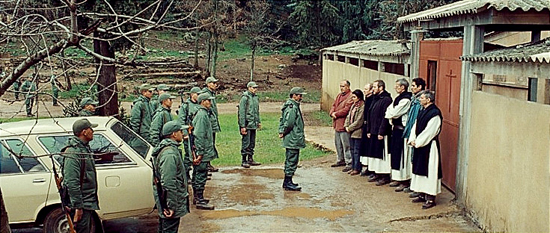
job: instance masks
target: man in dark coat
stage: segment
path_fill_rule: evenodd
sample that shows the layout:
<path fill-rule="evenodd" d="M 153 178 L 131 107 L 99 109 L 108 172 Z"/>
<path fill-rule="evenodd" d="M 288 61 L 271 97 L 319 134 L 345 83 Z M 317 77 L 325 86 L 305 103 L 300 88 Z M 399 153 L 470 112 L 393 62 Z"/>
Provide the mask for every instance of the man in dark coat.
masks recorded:
<path fill-rule="evenodd" d="M 435 95 L 429 91 L 423 91 L 419 99 L 423 108 L 419 113 L 416 122 L 411 131 L 409 143 L 414 148 L 412 164 L 412 172 L 411 189 L 421 194 L 412 202 L 424 202 L 422 208 L 427 209 L 436 205 L 435 200 L 435 196 L 441 192 L 441 179 L 442 177 L 440 147 L 438 137 L 441 130 L 442 116 L 440 109 L 434 104 L 435 100 Z"/>
<path fill-rule="evenodd" d="M 384 118 L 387 107 L 393 102 L 391 96 L 385 89 L 385 84 L 383 80 L 378 80 L 373 83 L 373 93 L 375 96 L 372 105 L 369 110 L 367 124 L 369 125 L 367 128 L 367 136 L 370 140 L 369 150 L 367 156 L 371 158 L 369 162 L 369 169 L 377 173 L 369 177 L 369 182 L 377 181 L 378 186 L 384 185 L 390 182 L 390 178 L 391 168 L 388 148 L 389 136 L 391 133 L 391 128 L 388 120 Z"/>
<path fill-rule="evenodd" d="M 369 110 L 372 105 L 374 98 L 372 84 L 368 82 L 364 87 L 363 91 L 365 100 L 364 101 L 364 120 L 362 132 L 361 143 L 360 150 L 361 162 L 366 168 L 362 173 L 361 171 L 361 176 L 368 176 L 374 173 L 368 169 L 368 162 L 369 160 L 367 156 L 370 140 L 367 136 L 367 130 L 368 124 L 367 117 L 368 119 Z"/>

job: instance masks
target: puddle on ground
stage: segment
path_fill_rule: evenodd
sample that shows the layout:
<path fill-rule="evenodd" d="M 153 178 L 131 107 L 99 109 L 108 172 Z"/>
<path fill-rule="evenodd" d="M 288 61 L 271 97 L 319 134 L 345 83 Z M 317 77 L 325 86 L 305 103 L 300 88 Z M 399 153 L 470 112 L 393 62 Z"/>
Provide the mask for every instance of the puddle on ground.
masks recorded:
<path fill-rule="evenodd" d="M 248 183 L 248 184 L 237 185 L 233 185 L 228 189 L 223 191 L 223 195 L 227 200 L 227 201 L 232 203 L 249 204 L 258 204 L 260 200 L 271 199 L 275 199 L 275 194 L 266 192 L 266 188 L 265 185 L 256 184 L 252 184 Z"/>
<path fill-rule="evenodd" d="M 225 170 L 221 171 L 222 173 L 229 174 L 239 174 L 247 176 L 259 176 L 274 179 L 281 179 L 281 181 L 284 177 L 283 169 L 280 169 L 270 168 L 268 169 L 237 169 Z"/>
<path fill-rule="evenodd" d="M 207 219 L 220 219 L 247 216 L 266 215 L 288 217 L 299 217 L 312 219 L 315 218 L 325 218 L 332 221 L 347 215 L 353 214 L 355 212 L 348 210 L 323 210 L 319 208 L 295 207 L 290 207 L 283 209 L 279 210 L 267 211 L 241 211 L 233 209 L 210 211 L 201 213 L 201 217 Z"/>

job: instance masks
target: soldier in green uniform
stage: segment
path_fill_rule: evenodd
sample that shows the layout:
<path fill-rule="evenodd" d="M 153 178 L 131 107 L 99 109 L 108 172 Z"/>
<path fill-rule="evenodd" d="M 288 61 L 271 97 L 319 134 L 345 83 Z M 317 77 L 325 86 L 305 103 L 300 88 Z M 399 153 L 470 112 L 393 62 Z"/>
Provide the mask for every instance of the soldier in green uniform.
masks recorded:
<path fill-rule="evenodd" d="M 58 105 L 59 87 L 60 83 L 59 82 L 56 78 L 56 75 L 52 75 L 51 74 L 50 81 L 52 88 L 52 96 L 53 106 L 60 106 Z"/>
<path fill-rule="evenodd" d="M 248 90 L 243 93 L 241 99 L 239 103 L 238 114 L 238 122 L 240 129 L 240 133 L 242 137 L 242 145 L 241 149 L 242 161 L 242 167 L 249 168 L 250 166 L 254 166 L 261 165 L 261 163 L 254 161 L 253 157 L 254 153 L 256 136 L 256 130 L 261 128 L 261 124 L 259 110 L 259 99 L 256 93 L 258 85 L 254 82 L 250 82 L 246 85 Z"/>
<path fill-rule="evenodd" d="M 91 116 L 95 115 L 96 106 L 98 105 L 98 102 L 95 101 L 91 98 L 87 97 L 84 97 L 80 102 L 81 111 L 79 112 L 79 116 Z"/>
<path fill-rule="evenodd" d="M 279 126 L 279 138 L 283 138 L 283 146 L 286 150 L 285 169 L 284 168 L 285 178 L 283 184 L 283 188 L 286 190 L 295 191 L 299 191 L 302 189 L 297 184 L 293 183 L 292 178 L 297 168 L 300 149 L 305 147 L 304 123 L 300 108 L 300 103 L 302 99 L 302 96 L 306 94 L 302 88 L 298 87 L 293 87 L 290 92 L 290 97 L 284 104 L 282 108 L 282 113 Z"/>
<path fill-rule="evenodd" d="M 183 102 L 179 110 L 178 115 L 178 121 L 183 125 L 192 126 L 192 121 L 195 114 L 197 110 L 200 105 L 198 102 L 198 96 L 201 91 L 199 87 L 193 87 L 189 92 L 189 98 Z M 187 140 L 184 140 L 184 144 L 183 142 L 185 153 L 184 163 L 187 173 L 189 179 L 189 171 L 191 171 L 193 158 L 191 150 L 191 146 L 193 141 L 193 135 L 189 133 Z"/>
<path fill-rule="evenodd" d="M 183 159 L 179 147 L 183 139 L 183 132 L 186 128 L 177 121 L 170 121 L 163 126 L 162 130 L 163 140 L 154 148 L 152 156 L 156 174 L 155 176 L 160 177 L 160 183 L 165 191 L 165 200 L 161 200 L 167 205 L 162 205 L 158 194 L 154 196 L 158 209 L 159 221 L 158 232 L 178 232 L 180 218 L 189 213 L 189 205 L 188 196 L 186 171 L 183 165 Z M 158 192 L 154 184 L 153 188 L 155 193 Z"/>
<path fill-rule="evenodd" d="M 217 85 L 218 80 L 213 77 L 208 77 L 206 80 L 206 84 L 207 86 L 201 90 L 205 93 L 208 93 L 211 97 L 215 98 L 211 100 L 211 110 L 213 114 L 211 116 L 211 122 L 213 134 L 213 143 L 215 155 L 214 159 L 219 157 L 217 149 L 215 148 L 216 144 L 215 142 L 216 138 L 216 134 L 217 132 L 221 132 L 221 130 L 218 117 L 218 111 L 215 96 L 216 98 L 216 93 L 215 93 L 218 88 L 218 83 Z M 217 172 L 218 170 L 219 169 L 213 167 L 209 162 L 208 164 L 208 170 L 211 172 Z"/>
<path fill-rule="evenodd" d="M 67 189 L 70 200 L 69 206 L 71 216 L 75 224 L 75 230 L 79 233 L 85 233 L 90 232 L 92 226 L 91 224 L 94 210 L 99 210 L 99 206 L 97 192 L 97 176 L 94 159 L 89 143 L 93 138 L 94 131 L 92 128 L 97 127 L 97 124 L 92 124 L 86 119 L 81 119 L 74 122 L 72 127 L 74 136 L 68 139 L 66 146 L 61 150 L 64 154 L 62 165 L 63 185 Z"/>
<path fill-rule="evenodd" d="M 32 109 L 34 102 L 35 95 L 36 89 L 36 84 L 35 84 L 32 76 L 29 76 L 24 82 L 21 87 L 21 91 L 25 94 L 25 101 L 27 117 L 31 117 L 35 115 L 32 114 Z"/>
<path fill-rule="evenodd" d="M 167 93 L 160 94 L 159 101 L 162 105 L 155 111 L 151 125 L 151 129 L 150 140 L 154 146 L 158 145 L 162 139 L 162 127 L 168 122 L 173 120 L 173 116 L 171 114 L 171 108 L 173 100 L 177 97 L 171 95 Z"/>
<path fill-rule="evenodd" d="M 139 88 L 141 95 L 133 102 L 133 106 L 131 111 L 130 122 L 130 128 L 135 132 L 142 136 L 146 140 L 150 142 L 150 128 L 152 120 L 152 116 L 153 112 L 151 108 L 150 101 L 154 88 L 146 84 L 142 84 Z"/>
<path fill-rule="evenodd" d="M 211 114 L 213 114 L 211 110 L 211 102 L 214 98 L 207 93 L 203 93 L 198 96 L 199 107 L 196 114 L 192 122 L 193 128 L 194 142 L 193 142 L 196 149 L 196 156 L 193 160 L 193 187 L 194 197 L 193 202 L 196 206 L 197 209 L 204 209 L 213 210 L 214 206 L 208 204 L 208 200 L 204 199 L 204 190 L 207 179 L 208 167 L 208 162 L 215 158 L 214 142 L 212 129 Z"/>
<path fill-rule="evenodd" d="M 153 112 L 157 110 L 160 106 L 161 105 L 161 101 L 159 99 L 160 96 L 165 93 L 170 89 L 166 84 L 159 84 L 156 89 L 156 93 L 158 94 L 152 96 L 151 101 L 150 99 L 151 108 Z"/>

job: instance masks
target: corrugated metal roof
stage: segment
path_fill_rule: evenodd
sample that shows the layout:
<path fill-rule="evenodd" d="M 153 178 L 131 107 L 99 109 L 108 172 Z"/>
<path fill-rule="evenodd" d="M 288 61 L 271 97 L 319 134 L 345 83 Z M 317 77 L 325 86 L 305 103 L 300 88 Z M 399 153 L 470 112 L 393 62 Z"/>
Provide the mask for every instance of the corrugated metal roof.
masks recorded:
<path fill-rule="evenodd" d="M 523 62 L 546 63 L 550 63 L 550 40 L 547 39 L 536 44 L 523 46 L 519 46 L 512 48 L 501 49 L 489 51 L 484 53 L 474 55 L 462 56 L 461 60 L 465 61 L 480 62 Z"/>
<path fill-rule="evenodd" d="M 410 54 L 410 44 L 403 45 L 402 41 L 394 40 L 387 41 L 383 40 L 366 40 L 362 41 L 354 41 L 344 44 L 330 47 L 322 49 L 322 51 L 339 52 L 343 52 L 355 54 L 360 54 L 376 56 L 395 56 L 406 55 Z"/>
<path fill-rule="evenodd" d="M 459 15 L 469 14 L 473 14 L 492 8 L 498 11 L 505 9 L 512 11 L 520 10 L 527 11 L 534 9 L 537 11 L 541 11 L 545 9 L 550 9 L 550 0 L 463 0 L 435 8 L 403 16 L 398 18 L 397 22 L 408 22 L 431 19 L 434 19 Z"/>

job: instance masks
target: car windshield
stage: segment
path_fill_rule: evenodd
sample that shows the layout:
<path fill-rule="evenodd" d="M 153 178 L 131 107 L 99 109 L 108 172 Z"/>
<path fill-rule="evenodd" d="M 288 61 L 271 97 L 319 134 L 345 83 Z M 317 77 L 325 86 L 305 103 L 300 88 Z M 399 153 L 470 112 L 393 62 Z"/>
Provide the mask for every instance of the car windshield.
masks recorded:
<path fill-rule="evenodd" d="M 144 140 L 142 138 L 138 137 L 136 133 L 135 132 L 131 130 L 120 122 L 116 122 L 111 128 L 116 134 L 134 150 L 143 158 L 145 159 L 151 146 Z"/>

